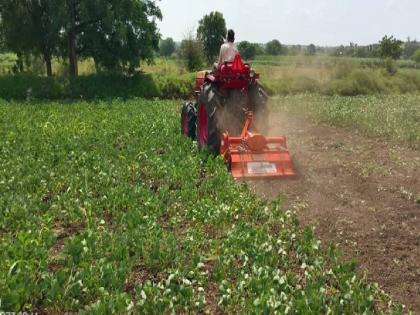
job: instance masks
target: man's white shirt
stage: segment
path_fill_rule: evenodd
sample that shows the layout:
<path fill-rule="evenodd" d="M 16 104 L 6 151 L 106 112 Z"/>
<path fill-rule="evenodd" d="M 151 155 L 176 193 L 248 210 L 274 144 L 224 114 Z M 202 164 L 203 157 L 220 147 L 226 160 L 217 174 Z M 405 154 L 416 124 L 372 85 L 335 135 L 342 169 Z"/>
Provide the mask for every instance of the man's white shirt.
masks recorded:
<path fill-rule="evenodd" d="M 218 63 L 219 66 L 224 63 L 227 62 L 233 62 L 233 61 L 235 57 L 237 53 L 238 55 L 238 51 L 234 44 L 230 42 L 227 42 L 221 46 L 219 58 Z"/>

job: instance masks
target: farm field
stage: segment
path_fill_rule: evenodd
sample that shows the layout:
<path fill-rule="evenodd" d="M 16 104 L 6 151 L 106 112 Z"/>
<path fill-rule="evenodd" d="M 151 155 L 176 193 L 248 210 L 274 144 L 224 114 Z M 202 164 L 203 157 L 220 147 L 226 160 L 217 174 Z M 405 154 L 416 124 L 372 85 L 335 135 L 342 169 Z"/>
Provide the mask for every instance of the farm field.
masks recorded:
<path fill-rule="evenodd" d="M 133 99 L 125 101 L 21 103 L 0 101 L 0 202 L 4 210 L 0 215 L 0 264 L 1 310 L 29 310 L 50 313 L 79 312 L 88 314 L 123 313 L 202 312 L 206 313 L 273 312 L 297 314 L 314 313 L 399 313 L 403 310 L 358 272 L 353 262 L 343 262 L 334 248 L 327 246 L 330 241 L 319 242 L 310 229 L 299 225 L 296 214 L 301 216 L 301 209 L 294 207 L 287 199 L 275 197 L 271 202 L 258 197 L 244 185 L 234 183 L 220 159 L 208 158 L 197 150 L 194 144 L 179 134 L 179 102 Z M 291 125 L 287 126 L 293 138 Z"/>
<path fill-rule="evenodd" d="M 279 114 L 290 113 L 300 115 L 304 114 L 307 118 L 322 122 L 340 127 L 347 127 L 357 129 L 366 135 L 377 136 L 381 136 L 407 146 L 419 148 L 420 140 L 420 95 L 386 95 L 347 97 L 335 96 L 329 97 L 313 95 L 297 95 L 295 96 L 281 96 L 273 97 L 271 101 L 272 112 Z"/>
<path fill-rule="evenodd" d="M 288 136 L 289 144 L 299 175 L 296 180 L 281 182 L 277 181 L 255 182 L 249 185 L 258 195 L 269 199 L 277 198 L 280 192 L 284 198 L 283 208 L 294 209 L 302 223 L 315 227 L 315 235 L 325 243 L 332 242 L 338 245 L 348 258 L 355 257 L 360 271 L 368 273 L 368 279 L 379 283 L 383 289 L 416 313 L 420 312 L 420 264 L 418 258 L 420 254 L 419 212 L 420 208 L 420 162 L 418 133 L 420 104 L 418 96 L 341 98 L 337 97 L 296 96 L 292 97 L 279 97 L 273 101 L 270 125 L 272 134 L 284 134 Z"/>
<path fill-rule="evenodd" d="M 261 1 L 212 1 L 0 0 L 0 315 L 205 314 L 322 314 L 405 315 L 420 314 L 420 40 L 420 29 L 412 26 L 420 10 L 420 1 Z"/>

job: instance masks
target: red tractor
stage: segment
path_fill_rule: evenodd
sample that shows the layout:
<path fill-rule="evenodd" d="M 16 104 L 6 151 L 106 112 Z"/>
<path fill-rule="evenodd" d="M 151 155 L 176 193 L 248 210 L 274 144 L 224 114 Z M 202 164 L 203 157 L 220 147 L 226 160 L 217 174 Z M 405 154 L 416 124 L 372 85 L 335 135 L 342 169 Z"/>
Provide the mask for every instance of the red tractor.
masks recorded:
<path fill-rule="evenodd" d="M 208 150 L 213 154 L 219 154 L 223 155 L 233 176 L 237 178 L 258 178 L 295 176 L 285 137 L 265 137 L 257 132 L 256 125 L 262 129 L 268 125 L 267 95 L 258 82 L 259 75 L 252 70 L 249 64 L 244 64 L 238 53 L 232 63 L 224 63 L 215 72 L 203 71 L 197 74 L 195 87 L 196 103 L 188 102 L 183 105 L 181 116 L 181 133 L 197 141 L 199 148 Z M 253 122 L 254 117 L 257 123 Z"/>

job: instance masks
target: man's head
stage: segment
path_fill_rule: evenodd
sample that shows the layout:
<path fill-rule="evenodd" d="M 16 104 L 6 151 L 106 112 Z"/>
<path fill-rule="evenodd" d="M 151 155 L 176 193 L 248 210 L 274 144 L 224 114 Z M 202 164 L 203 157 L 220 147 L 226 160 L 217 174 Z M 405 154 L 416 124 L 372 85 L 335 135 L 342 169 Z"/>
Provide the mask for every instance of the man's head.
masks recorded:
<path fill-rule="evenodd" d="M 227 41 L 233 43 L 235 40 L 235 32 L 231 29 L 229 29 L 227 35 Z"/>

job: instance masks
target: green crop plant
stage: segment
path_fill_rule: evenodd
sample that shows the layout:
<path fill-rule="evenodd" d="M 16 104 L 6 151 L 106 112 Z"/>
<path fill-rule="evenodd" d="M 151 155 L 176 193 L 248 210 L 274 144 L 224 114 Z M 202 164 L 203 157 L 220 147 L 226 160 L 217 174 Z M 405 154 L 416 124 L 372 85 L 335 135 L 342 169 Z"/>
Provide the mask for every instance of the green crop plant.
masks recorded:
<path fill-rule="evenodd" d="M 243 185 L 234 183 L 221 158 L 212 158 L 198 152 L 194 144 L 180 134 L 177 102 L 135 99 L 127 101 L 117 100 L 107 102 L 21 103 L 0 101 L 0 311 L 38 311 L 44 313 L 120 314 L 124 313 L 141 314 L 217 312 L 234 313 L 345 314 L 400 313 L 402 309 L 391 302 L 379 289 L 357 274 L 353 263 L 343 262 L 334 249 L 323 248 L 310 229 L 300 227 L 293 212 L 282 212 L 280 201 L 270 203 L 259 199 Z"/>

